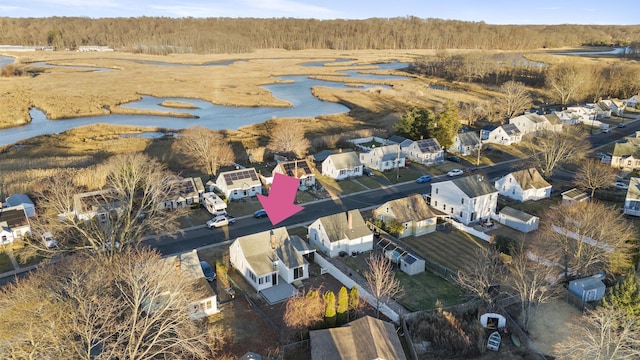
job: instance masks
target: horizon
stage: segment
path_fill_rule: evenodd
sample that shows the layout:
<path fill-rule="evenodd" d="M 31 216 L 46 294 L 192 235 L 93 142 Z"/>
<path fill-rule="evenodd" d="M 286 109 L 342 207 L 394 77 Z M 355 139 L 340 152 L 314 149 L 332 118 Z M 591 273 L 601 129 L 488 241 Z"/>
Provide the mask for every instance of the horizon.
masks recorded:
<path fill-rule="evenodd" d="M 633 0 L 614 0 L 606 4 L 593 0 L 578 1 L 574 0 L 563 1 L 541 0 L 533 4 L 524 4 L 503 0 L 493 0 L 481 3 L 473 0 L 454 0 L 446 3 L 416 0 L 401 0 L 391 3 L 380 0 L 372 0 L 365 2 L 360 0 L 350 1 L 327 0 L 321 2 L 313 0 L 247 0 L 225 1 L 193 0 L 182 1 L 170 0 L 137 0 L 132 2 L 123 0 L 31 0 L 28 7 L 23 5 L 25 0 L 3 0 L 0 10 L 6 18 L 84 17 L 93 19 L 116 18 L 163 17 L 176 18 L 245 18 L 278 19 L 286 18 L 328 20 L 363 20 L 375 18 L 389 18 L 416 17 L 422 19 L 436 19 L 484 23 L 491 25 L 611 25 L 617 26 L 640 25 L 640 21 L 633 11 L 637 5 Z M 607 9 L 627 9 L 630 11 L 602 11 Z"/>

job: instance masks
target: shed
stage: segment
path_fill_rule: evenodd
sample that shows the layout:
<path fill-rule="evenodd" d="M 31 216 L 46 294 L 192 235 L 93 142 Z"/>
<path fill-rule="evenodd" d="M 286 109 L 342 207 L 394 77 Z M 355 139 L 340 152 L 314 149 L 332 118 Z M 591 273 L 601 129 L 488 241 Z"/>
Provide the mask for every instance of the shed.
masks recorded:
<path fill-rule="evenodd" d="M 385 253 L 385 257 L 395 264 L 399 264 L 402 257 L 402 253 L 396 248 L 397 249 L 386 251 Z"/>
<path fill-rule="evenodd" d="M 425 271 L 425 260 L 420 258 L 415 255 L 409 253 L 404 256 L 401 260 L 401 270 L 410 275 L 414 275 Z"/>
<path fill-rule="evenodd" d="M 498 219 L 499 223 L 517 230 L 524 233 L 527 233 L 537 229 L 539 225 L 539 218 L 535 216 L 519 210 L 506 206 L 502 209 L 501 209 L 498 215 Z"/>
<path fill-rule="evenodd" d="M 598 277 L 592 276 L 585 278 L 574 280 L 569 283 L 568 291 L 574 295 L 578 297 L 584 302 L 598 301 L 603 298 L 605 292 L 606 286 Z"/>

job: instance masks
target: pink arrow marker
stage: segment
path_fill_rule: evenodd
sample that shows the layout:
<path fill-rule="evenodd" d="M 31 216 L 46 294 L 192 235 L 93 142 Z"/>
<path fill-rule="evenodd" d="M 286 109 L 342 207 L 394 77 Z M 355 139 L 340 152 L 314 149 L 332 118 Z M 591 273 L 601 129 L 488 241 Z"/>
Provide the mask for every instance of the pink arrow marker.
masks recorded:
<path fill-rule="evenodd" d="M 257 195 L 258 199 L 266 212 L 273 226 L 274 225 L 286 219 L 304 209 L 302 206 L 294 205 L 295 198 L 298 188 L 299 180 L 279 173 L 275 173 L 269 196 Z"/>

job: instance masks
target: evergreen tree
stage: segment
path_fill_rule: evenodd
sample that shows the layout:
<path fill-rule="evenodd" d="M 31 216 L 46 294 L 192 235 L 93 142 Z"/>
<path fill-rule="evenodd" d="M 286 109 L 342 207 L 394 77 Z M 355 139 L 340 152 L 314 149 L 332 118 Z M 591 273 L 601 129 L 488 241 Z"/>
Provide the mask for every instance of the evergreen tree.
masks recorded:
<path fill-rule="evenodd" d="M 458 109 L 453 100 L 448 100 L 444 105 L 444 110 L 438 114 L 437 126 L 434 137 L 438 140 L 439 144 L 444 148 L 448 148 L 453 144 L 453 140 L 461 126 Z"/>
<path fill-rule="evenodd" d="M 640 288 L 636 274 L 633 267 L 626 276 L 612 288 L 608 294 L 603 299 L 603 305 L 618 310 L 622 313 L 631 318 L 635 318 L 640 326 Z"/>
<path fill-rule="evenodd" d="M 336 303 L 335 294 L 331 291 L 327 291 L 323 296 L 325 308 L 325 323 L 328 328 L 336 327 Z"/>
<path fill-rule="evenodd" d="M 337 325 L 345 324 L 348 320 L 349 300 L 349 296 L 347 288 L 344 286 L 340 288 L 338 295 L 337 310 Z"/>
<path fill-rule="evenodd" d="M 353 315 L 353 318 L 355 318 L 357 314 L 357 312 L 360 308 L 360 298 L 358 289 L 356 285 L 355 285 L 350 289 L 349 300 L 349 307 L 350 313 L 354 314 Z M 348 321 L 352 318 L 350 315 Z"/>
<path fill-rule="evenodd" d="M 426 108 L 415 107 L 405 113 L 402 117 L 393 127 L 395 134 L 416 140 L 422 138 L 429 138 L 434 136 L 436 125 L 436 120 L 433 112 Z"/>

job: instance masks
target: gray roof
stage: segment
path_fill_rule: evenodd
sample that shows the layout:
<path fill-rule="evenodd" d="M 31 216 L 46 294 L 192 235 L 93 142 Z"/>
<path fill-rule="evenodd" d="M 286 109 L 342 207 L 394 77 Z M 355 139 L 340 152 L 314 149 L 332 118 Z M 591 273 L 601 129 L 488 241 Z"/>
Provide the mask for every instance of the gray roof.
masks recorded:
<path fill-rule="evenodd" d="M 404 137 L 396 135 L 394 135 L 390 137 L 389 136 L 388 141 L 391 143 L 399 144 L 408 139 L 404 138 Z"/>
<path fill-rule="evenodd" d="M 346 239 L 354 239 L 366 236 L 372 234 L 371 230 L 367 226 L 359 210 L 351 210 L 346 213 L 343 212 L 323 217 L 319 219 L 328 237 L 329 241 L 334 242 Z M 352 226 L 349 228 L 348 219 L 350 214 L 352 218 Z"/>
<path fill-rule="evenodd" d="M 522 188 L 523 190 L 534 189 L 539 189 L 546 188 L 551 186 L 542 176 L 537 169 L 533 168 L 529 168 L 510 173 Z"/>
<path fill-rule="evenodd" d="M 554 113 L 552 113 L 543 115 L 549 122 L 550 124 L 555 125 L 562 124 L 562 120 Z"/>
<path fill-rule="evenodd" d="M 509 135 L 516 135 L 521 134 L 521 132 L 517 127 L 515 124 L 503 124 L 505 125 L 501 125 L 502 129 Z"/>
<path fill-rule="evenodd" d="M 420 194 L 413 194 L 406 197 L 386 202 L 378 208 L 374 210 L 374 215 L 377 217 L 386 213 L 386 209 L 388 207 L 393 214 L 395 219 L 400 223 L 403 223 L 411 221 L 419 221 L 436 217 L 436 213 L 428 206 L 426 202 Z"/>
<path fill-rule="evenodd" d="M 640 158 L 640 142 L 633 138 L 626 138 L 626 142 L 619 142 L 615 143 L 613 152 L 613 156 L 622 157 L 626 157 L 631 156 L 636 159 Z"/>
<path fill-rule="evenodd" d="M 472 175 L 470 176 L 462 177 L 451 181 L 462 191 L 470 198 L 474 198 L 479 196 L 486 195 L 499 192 L 494 185 L 489 182 L 484 176 L 480 175 Z"/>
<path fill-rule="evenodd" d="M 388 145 L 375 148 L 372 151 L 376 157 L 378 157 L 383 161 L 388 161 L 395 160 L 399 158 L 405 158 L 405 155 L 399 151 L 400 147 L 399 145 Z"/>
<path fill-rule="evenodd" d="M 536 218 L 536 216 L 527 213 L 510 207 L 509 206 L 505 206 L 504 208 L 500 210 L 500 213 L 522 221 L 524 222 L 528 222 L 532 219 Z"/>
<path fill-rule="evenodd" d="M 471 131 L 467 131 L 469 132 L 465 132 L 457 134 L 460 143 L 464 145 L 465 146 L 475 146 L 479 144 L 480 144 L 480 140 L 478 136 L 475 132 Z"/>
<path fill-rule="evenodd" d="M 347 152 L 343 153 L 335 154 L 328 156 L 327 159 L 331 158 L 335 168 L 338 169 L 352 169 L 357 166 L 361 166 L 362 164 L 356 152 Z"/>
<path fill-rule="evenodd" d="M 574 188 L 561 193 L 562 197 L 567 197 L 574 200 L 579 201 L 581 201 L 587 198 L 589 198 L 589 195 L 585 192 L 579 191 L 578 189 Z"/>
<path fill-rule="evenodd" d="M 369 316 L 365 316 L 341 327 L 310 331 L 311 353 L 311 360 L 342 360 L 346 359 L 357 360 L 371 360 L 375 359 L 396 360 L 407 360 L 397 333 L 393 324 Z"/>
<path fill-rule="evenodd" d="M 23 204 L 27 204 L 32 205 L 34 204 L 30 198 L 27 195 L 23 194 L 13 194 L 6 199 L 6 204 L 9 206 L 15 206 Z"/>
<path fill-rule="evenodd" d="M 307 262 L 296 249 L 303 246 L 297 243 L 302 241 L 298 236 L 289 236 L 286 227 L 281 227 L 275 229 L 252 234 L 235 239 L 239 244 L 245 257 L 251 268 L 258 276 L 266 275 L 274 272 L 273 262 L 279 260 L 289 269 L 301 266 Z"/>
<path fill-rule="evenodd" d="M 336 153 L 336 151 L 332 150 L 323 150 L 319 152 L 313 155 L 312 154 L 313 160 L 313 161 L 317 162 L 321 162 L 323 161 L 329 156 Z"/>
<path fill-rule="evenodd" d="M 630 180 L 629 188 L 626 195 L 626 200 L 640 200 L 640 178 L 638 177 L 632 177 Z"/>
<path fill-rule="evenodd" d="M 573 285 L 583 289 L 586 290 L 598 289 L 599 288 L 605 289 L 606 285 L 599 279 L 595 277 L 585 277 L 587 278 L 583 278 L 572 281 Z"/>

